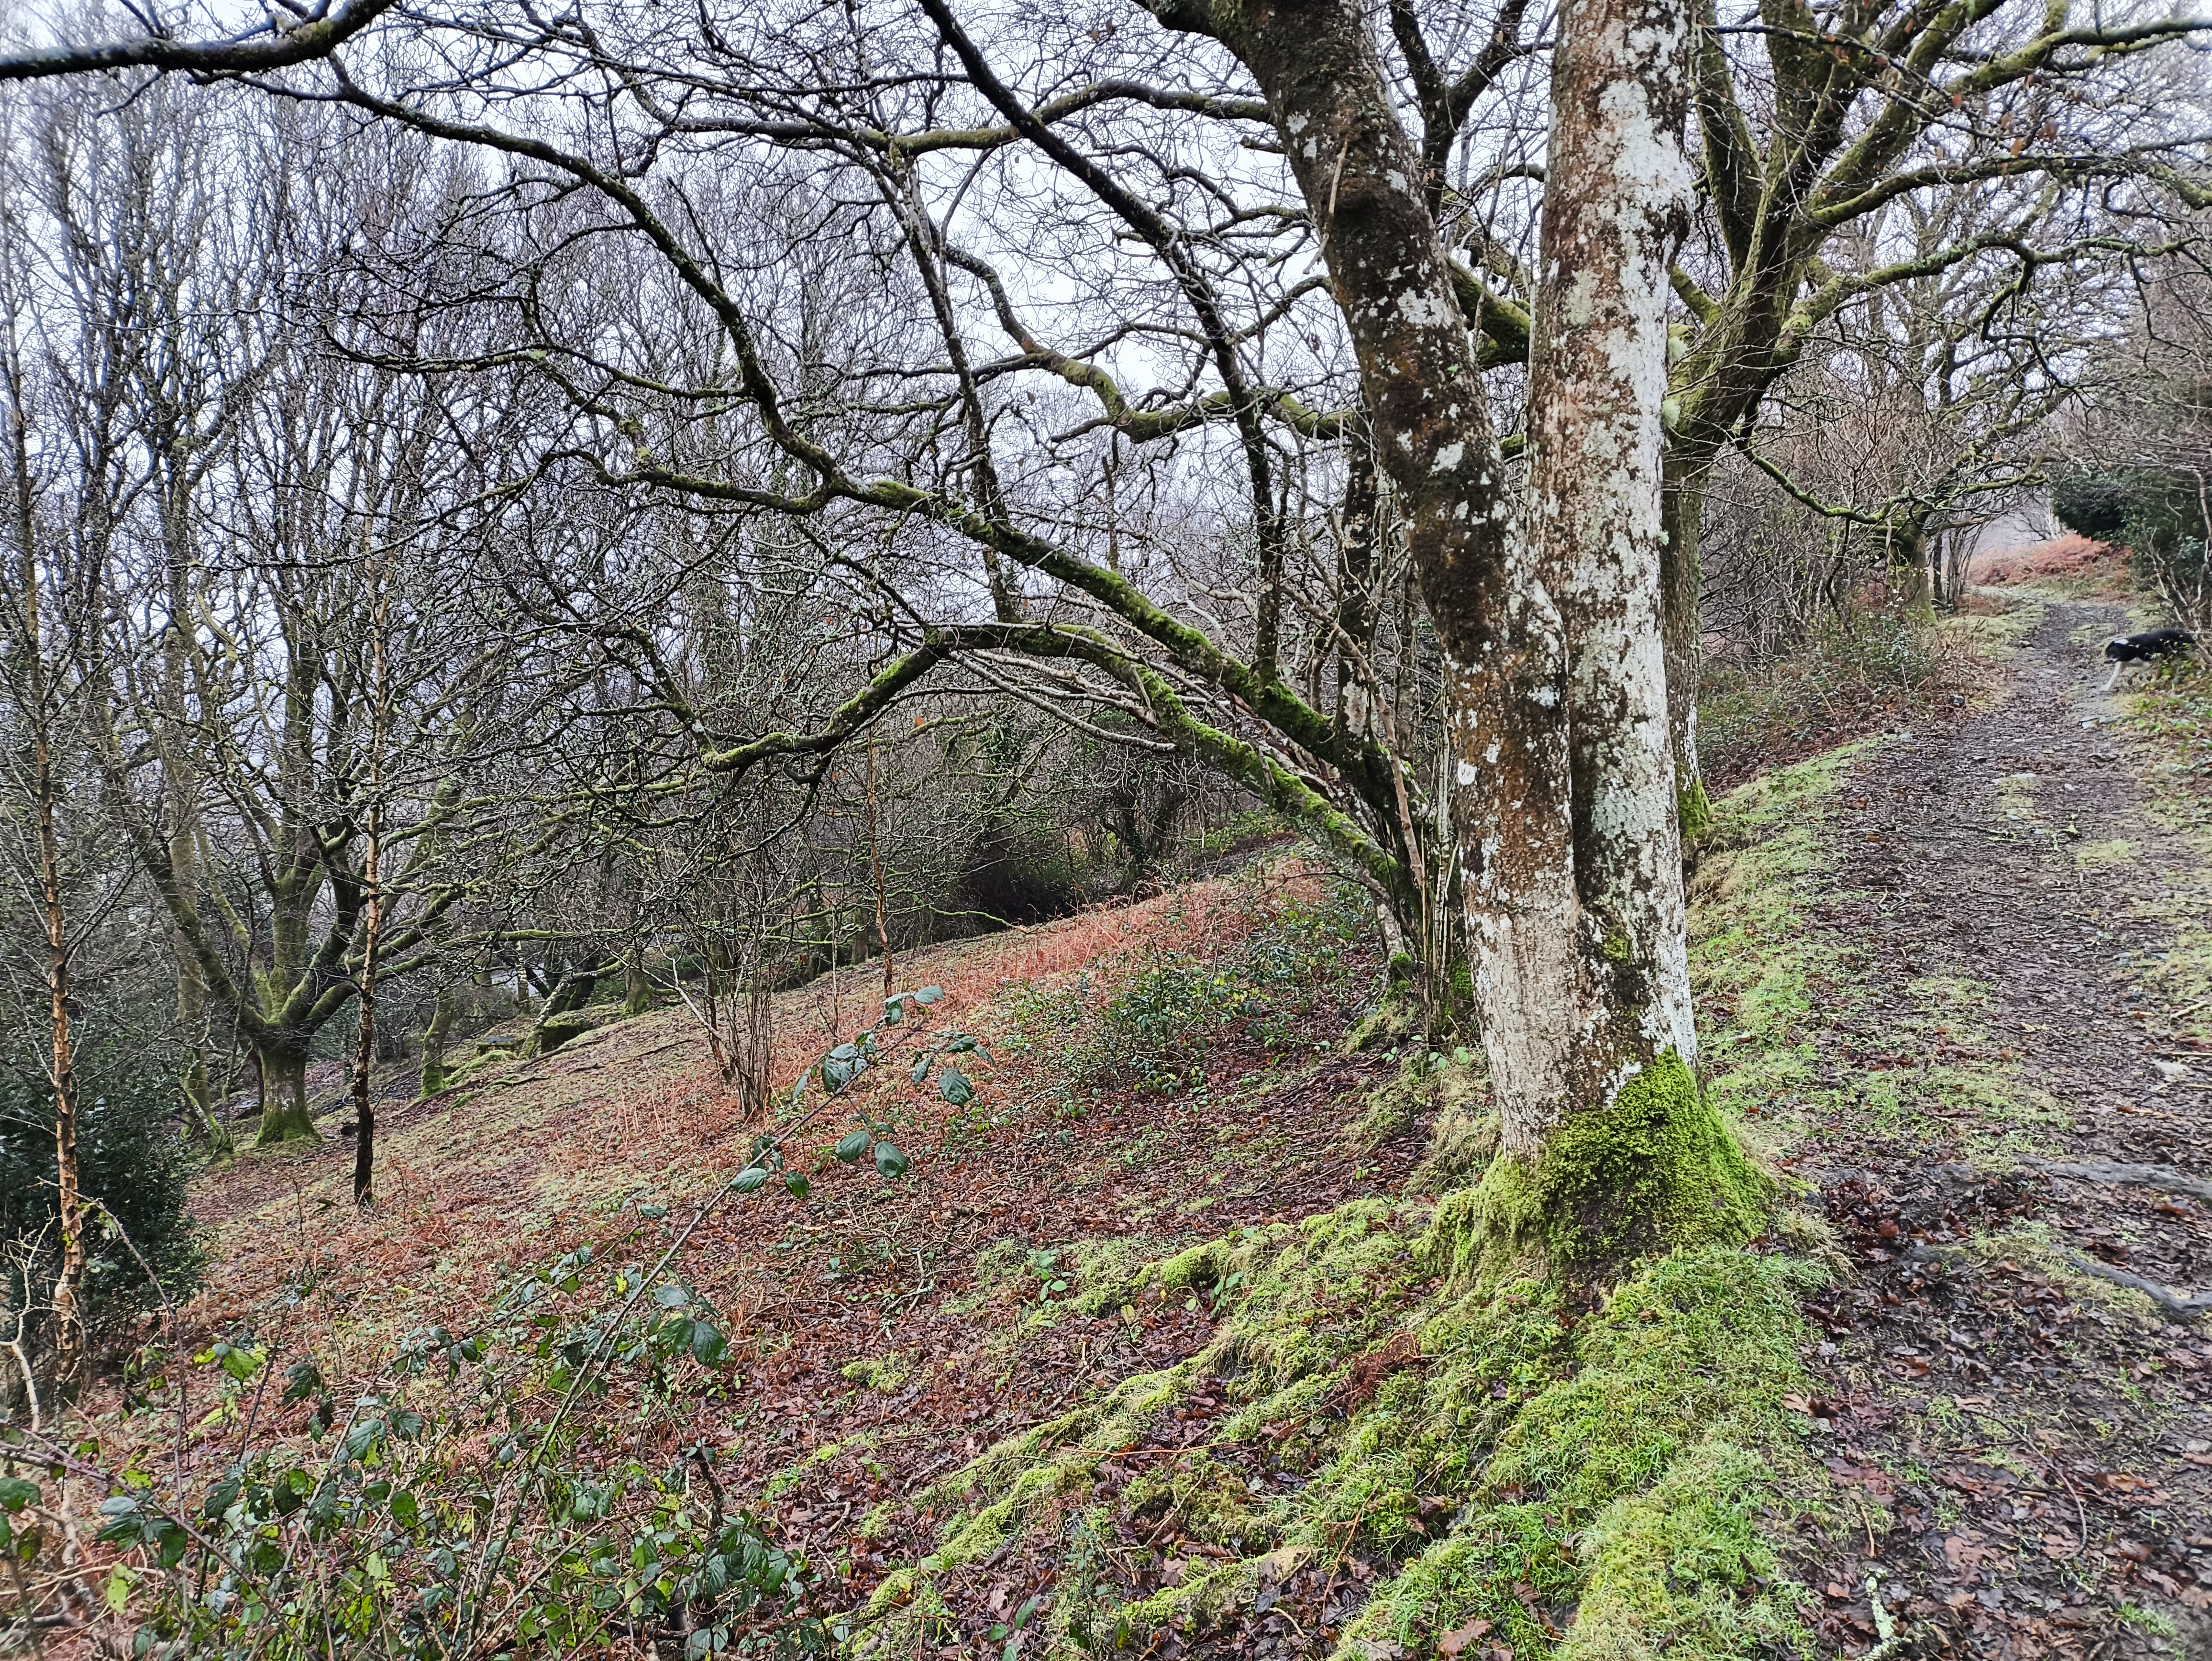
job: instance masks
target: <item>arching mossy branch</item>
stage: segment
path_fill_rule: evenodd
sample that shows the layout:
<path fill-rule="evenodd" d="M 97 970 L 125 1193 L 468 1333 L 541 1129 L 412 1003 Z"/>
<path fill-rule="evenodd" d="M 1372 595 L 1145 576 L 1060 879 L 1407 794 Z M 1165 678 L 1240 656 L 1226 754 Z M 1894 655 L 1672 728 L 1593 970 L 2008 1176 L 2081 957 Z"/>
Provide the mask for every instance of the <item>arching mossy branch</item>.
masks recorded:
<path fill-rule="evenodd" d="M 1198 718 L 1167 678 L 1097 631 L 1042 624 L 996 624 L 926 628 L 920 643 L 890 663 L 813 732 L 778 731 L 702 756 L 702 766 L 709 772 L 738 776 L 769 760 L 826 755 L 859 736 L 873 720 L 921 683 L 932 670 L 960 653 L 996 651 L 1031 658 L 1079 661 L 1108 675 L 1142 701 L 1150 726 L 1183 753 L 1249 790 L 1286 819 L 1310 834 L 1388 892 L 1398 895 L 1409 879 L 1406 866 L 1307 780 L 1259 747 Z"/>

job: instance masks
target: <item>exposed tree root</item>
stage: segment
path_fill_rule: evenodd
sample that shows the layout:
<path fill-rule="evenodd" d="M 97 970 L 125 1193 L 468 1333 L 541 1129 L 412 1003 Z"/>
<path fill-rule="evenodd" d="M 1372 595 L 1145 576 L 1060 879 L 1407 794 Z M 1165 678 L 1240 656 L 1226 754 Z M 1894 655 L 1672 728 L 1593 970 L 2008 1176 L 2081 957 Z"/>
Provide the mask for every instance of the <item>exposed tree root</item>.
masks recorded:
<path fill-rule="evenodd" d="M 2058 1161 L 2026 1158 L 2021 1164 L 2055 1175 L 2100 1182 L 2148 1187 L 2191 1196 L 2212 1203 L 2212 1180 L 2192 1177 L 2170 1165 L 2091 1160 L 2084 1161 Z"/>
<path fill-rule="evenodd" d="M 1438 1634 L 1476 1622 L 1522 1652 L 1594 1658 L 1655 1653 L 1716 1659 L 1790 1645 L 1797 1630 L 1795 1588 L 1781 1580 L 1772 1539 L 1821 1482 L 1784 1399 L 1801 1389 L 1799 1296 L 1821 1273 L 1805 1262 L 1717 1244 L 1677 1252 L 1630 1272 L 1604 1311 L 1577 1320 L 1553 1288 L 1527 1281 L 1475 1286 L 1433 1275 L 1424 1209 L 1365 1201 L 1087 1282 L 1076 1304 L 1109 1308 L 1169 1293 L 1210 1295 L 1218 1319 L 1212 1344 L 1173 1368 L 1126 1380 L 1093 1402 L 1000 1445 L 918 1498 L 947 1518 L 934 1553 L 887 1579 L 863 1616 L 856 1647 L 888 1657 L 959 1640 L 977 1578 L 1022 1554 L 1054 1590 L 1042 1642 L 1046 1653 L 1139 1652 L 1170 1631 L 1188 1643 L 1296 1614 L 1304 1631 L 1325 1615 L 1340 1656 L 1426 1652 Z"/>
<path fill-rule="evenodd" d="M 2191 1323 L 2212 1308 L 2212 1293 L 2183 1295 L 2157 1283 L 2079 1253 L 2068 1252 L 2067 1258 L 2075 1268 L 2094 1277 L 2143 1293 L 2171 1317 L 2183 1323 Z"/>

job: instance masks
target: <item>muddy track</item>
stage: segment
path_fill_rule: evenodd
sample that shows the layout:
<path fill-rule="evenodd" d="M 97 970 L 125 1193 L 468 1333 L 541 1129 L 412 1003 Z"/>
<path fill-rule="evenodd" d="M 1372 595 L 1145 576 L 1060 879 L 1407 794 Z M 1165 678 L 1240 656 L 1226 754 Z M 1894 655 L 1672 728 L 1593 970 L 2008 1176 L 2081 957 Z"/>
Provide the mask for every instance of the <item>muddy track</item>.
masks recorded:
<path fill-rule="evenodd" d="M 1948 727 L 1896 735 L 1870 754 L 1843 790 L 1832 823 L 1838 881 L 1818 920 L 1839 946 L 1833 996 L 1814 987 L 1816 1071 L 1826 1107 L 1791 1165 L 1820 1189 L 1854 1272 L 1811 1310 L 1820 1326 L 1816 1444 L 1845 1501 L 1806 1576 L 1826 1600 L 1818 1626 L 1826 1653 L 1899 1656 L 2212 1656 L 2212 1326 L 2190 1300 L 2212 1291 L 2212 1050 L 2176 1033 L 2179 1015 L 2142 991 L 2138 972 L 2172 945 L 2172 914 L 2201 861 L 2147 811 L 2145 775 L 2087 642 L 2124 624 L 2119 607 L 2057 603 L 2012 662 L 2009 691 L 1995 708 Z M 2145 1281 L 2166 1300 L 2165 1314 L 2147 1317 L 2081 1275 L 2087 1266 Z M 1978 1097 L 1955 1084 L 1967 1073 L 2008 1083 Z M 1865 1110 L 1876 1098 L 1908 1104 L 1903 1116 Z"/>

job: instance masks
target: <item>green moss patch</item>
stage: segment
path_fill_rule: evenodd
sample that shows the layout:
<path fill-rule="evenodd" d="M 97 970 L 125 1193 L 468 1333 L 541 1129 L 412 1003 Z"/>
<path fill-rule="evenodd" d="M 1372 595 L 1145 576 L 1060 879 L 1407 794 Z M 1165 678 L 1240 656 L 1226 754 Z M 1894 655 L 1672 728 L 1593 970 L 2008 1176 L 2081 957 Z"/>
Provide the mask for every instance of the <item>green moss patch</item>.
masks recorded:
<path fill-rule="evenodd" d="M 1685 846 L 1692 846 L 1703 839 L 1712 827 L 1713 812 L 1711 799 L 1702 777 L 1692 777 L 1688 785 L 1678 793 L 1678 819 L 1681 838 Z"/>
<path fill-rule="evenodd" d="M 1479 1625 L 1519 1655 L 1736 1657 L 1796 1648 L 1798 1590 L 1781 1579 L 1774 1538 L 1818 1489 L 1784 1397 L 1802 1390 L 1797 1296 L 1820 1276 L 1809 1263 L 1714 1244 L 1657 1258 L 1627 1276 L 1601 1311 L 1575 1321 L 1547 1284 L 1513 1280 L 1477 1287 L 1433 1277 L 1420 1247 L 1433 1218 L 1427 1211 L 1364 1200 L 1297 1224 L 1254 1231 L 1150 1266 L 1134 1279 L 1152 1288 L 1206 1275 L 1221 1317 L 1211 1346 L 1177 1366 L 1124 1381 L 1093 1404 L 1001 1445 L 922 1498 L 949 1517 L 936 1553 L 884 1584 L 858 1639 L 863 1649 L 896 1653 L 946 1634 L 953 1580 L 1022 1553 L 1057 1564 L 1043 1646 L 1050 1652 L 1139 1653 L 1170 1630 L 1189 1640 L 1233 1631 L 1287 1598 L 1364 1583 L 1371 1591 L 1340 1634 L 1338 1654 L 1362 1657 L 1378 1640 L 1431 1654 L 1439 1635 Z M 1156 1439 L 1179 1410 L 1227 1396 L 1204 1442 L 1183 1449 Z"/>
<path fill-rule="evenodd" d="M 1449 1197 L 1438 1220 L 1434 1247 L 1449 1253 L 1455 1273 L 1493 1273 L 1518 1262 L 1585 1280 L 1651 1253 L 1710 1244 L 1739 1244 L 1761 1232 L 1773 1183 L 1750 1165 L 1680 1057 L 1670 1050 L 1624 1083 L 1611 1102 L 1573 1118 L 1554 1135 L 1534 1163 L 1500 1154 L 1472 1192 Z"/>
<path fill-rule="evenodd" d="M 1079 1243 L 1060 1266 L 1072 1311 L 1111 1317 L 1168 1301 L 1213 1311 L 1213 1338 L 1197 1355 L 1117 1384 L 1071 1414 L 1021 1433 L 908 1503 L 940 1518 L 934 1551 L 884 1583 L 855 1637 L 860 1649 L 890 1655 L 954 1641 L 964 1611 L 1002 1581 L 1052 1589 L 1026 1653 L 1143 1654 L 1173 1633 L 1188 1646 L 1261 1645 L 1279 1610 L 1312 1638 L 1325 1609 L 1337 1657 L 1426 1658 L 1447 1634 L 1472 1634 L 1461 1654 L 1509 1645 L 1516 1656 L 1735 1658 L 1808 1652 L 1802 1592 L 1782 1567 L 1796 1521 L 1823 1501 L 1826 1475 L 1802 1445 L 1799 1303 L 1833 1243 L 1817 1217 L 1784 1212 L 1777 1231 L 1806 1257 L 1748 1250 L 1778 1196 L 1733 1136 L 1739 1118 L 1786 1117 L 1813 1084 L 1814 1001 L 1854 995 L 1833 944 L 1809 922 L 1826 857 L 1819 836 L 1825 808 L 1869 745 L 1784 769 L 1712 803 L 1692 926 L 1707 1089 L 1670 1055 L 1572 1128 L 1535 1168 L 1501 1166 L 1481 1068 L 1426 1055 L 1364 1104 L 1371 1135 L 1433 1110 L 1431 1160 L 1416 1188 L 1443 1193 L 1435 1204 L 1378 1197 L 1172 1251 L 1163 1243 Z M 1526 1269 L 1562 1259 L 1611 1290 L 1595 1311 Z"/>

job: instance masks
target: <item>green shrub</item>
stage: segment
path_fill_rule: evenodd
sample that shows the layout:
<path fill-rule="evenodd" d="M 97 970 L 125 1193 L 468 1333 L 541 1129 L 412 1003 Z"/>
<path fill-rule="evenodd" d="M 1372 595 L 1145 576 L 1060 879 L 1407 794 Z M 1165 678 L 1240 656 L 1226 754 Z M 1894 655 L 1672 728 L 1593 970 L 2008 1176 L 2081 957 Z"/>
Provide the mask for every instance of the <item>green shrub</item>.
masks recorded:
<path fill-rule="evenodd" d="M 81 1187 L 89 1202 L 85 1314 L 95 1330 L 161 1302 L 161 1289 L 177 1301 L 196 1283 L 202 1261 L 185 1199 L 191 1160 L 173 1123 L 179 1092 L 173 1074 L 136 1038 L 112 1030 L 95 1032 L 79 1051 L 76 1065 L 80 1094 L 78 1148 Z M 11 1245 L 4 1296 L 14 1308 L 44 1305 L 58 1266 L 56 1165 L 52 1098 L 38 1058 L 17 1053 L 0 1070 L 0 1232 Z M 147 1280 L 148 1269 L 162 1281 L 159 1291 Z"/>
<path fill-rule="evenodd" d="M 1071 1074 L 1087 1086 L 1124 1085 L 1146 1093 L 1173 1094 L 1202 1080 L 1206 1056 L 1234 1031 L 1271 1050 L 1292 1047 L 1317 1008 L 1343 1002 L 1337 989 L 1346 969 L 1345 948 L 1365 927 L 1367 914 L 1358 893 L 1346 888 L 1311 906 L 1291 900 L 1264 912 L 1261 924 L 1224 951 L 1209 952 L 1179 947 L 1158 947 L 1145 954 L 1103 1003 L 1097 1002 L 1090 975 L 1058 993 L 1034 995 L 1018 1004 L 1018 1021 L 1030 1043 L 1056 1025 L 1066 1036 Z"/>
<path fill-rule="evenodd" d="M 2069 528 L 2093 539 L 2123 544 L 2141 554 L 2171 553 L 2192 538 L 2200 549 L 2205 529 L 2196 476 L 2179 469 L 2141 467 L 2094 471 L 2084 469 L 2063 474 L 2052 481 L 2053 514 Z"/>

